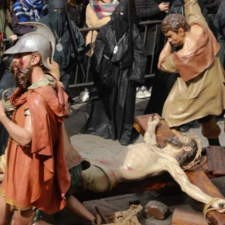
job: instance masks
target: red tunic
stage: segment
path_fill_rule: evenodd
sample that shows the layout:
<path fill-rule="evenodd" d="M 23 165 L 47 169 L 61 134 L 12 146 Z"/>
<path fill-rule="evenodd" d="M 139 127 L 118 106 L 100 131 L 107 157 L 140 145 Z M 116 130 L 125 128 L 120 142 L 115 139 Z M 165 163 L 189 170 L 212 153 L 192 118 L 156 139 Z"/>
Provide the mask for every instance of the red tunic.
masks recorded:
<path fill-rule="evenodd" d="M 63 136 L 62 127 L 63 117 L 68 114 L 68 109 L 65 98 L 66 96 L 57 83 L 56 91 L 50 86 L 42 86 L 24 93 L 19 89 L 16 90 L 11 99 L 12 104 L 18 107 L 15 111 L 13 121 L 20 126 L 24 128 L 25 116 L 24 110 L 29 108 L 31 114 L 32 126 L 33 130 L 32 137 L 32 142 L 30 147 L 23 147 L 10 139 L 8 143 L 8 151 L 7 166 L 1 190 L 2 195 L 5 197 L 5 201 L 10 204 L 21 210 L 29 209 L 33 207 L 38 208 L 46 213 L 51 214 L 63 209 L 66 203 L 65 198 L 65 194 L 69 188 L 70 184 L 70 176 L 66 167 L 64 152 Z"/>

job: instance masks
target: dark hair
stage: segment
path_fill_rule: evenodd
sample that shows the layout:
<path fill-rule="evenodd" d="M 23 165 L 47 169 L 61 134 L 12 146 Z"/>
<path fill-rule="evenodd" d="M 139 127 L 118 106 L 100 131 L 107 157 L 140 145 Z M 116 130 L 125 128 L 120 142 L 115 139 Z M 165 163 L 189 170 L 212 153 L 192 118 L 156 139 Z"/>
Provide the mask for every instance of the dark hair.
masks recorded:
<path fill-rule="evenodd" d="M 161 24 L 162 29 L 163 33 L 167 33 L 170 30 L 176 33 L 178 33 L 178 30 L 183 27 L 184 31 L 188 31 L 190 28 L 190 27 L 186 19 L 183 15 L 179 14 L 172 14 L 166 17 L 165 17 Z"/>
<path fill-rule="evenodd" d="M 181 165 L 188 162 L 192 161 L 195 157 L 197 153 L 198 149 L 198 145 L 196 141 L 193 139 L 192 139 L 187 143 L 181 142 L 180 140 L 176 140 L 178 139 L 172 137 L 165 140 L 165 142 L 170 144 L 176 147 L 191 147 L 191 151 L 185 152 L 187 151 L 183 151 L 183 153 L 176 157 L 180 165 Z"/>

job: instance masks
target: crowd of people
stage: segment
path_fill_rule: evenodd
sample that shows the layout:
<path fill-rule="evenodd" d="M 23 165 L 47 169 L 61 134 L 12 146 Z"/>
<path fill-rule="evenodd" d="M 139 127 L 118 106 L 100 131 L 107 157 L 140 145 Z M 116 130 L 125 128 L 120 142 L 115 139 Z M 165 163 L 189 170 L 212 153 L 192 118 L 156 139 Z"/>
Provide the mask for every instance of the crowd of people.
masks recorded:
<path fill-rule="evenodd" d="M 0 85 L 0 142 L 0 155 L 4 156 L 7 162 L 4 169 L 4 180 L 0 190 L 0 213 L 5 212 L 0 219 L 0 224 L 10 224 L 13 214 L 16 224 L 32 224 L 37 209 L 48 214 L 56 213 L 65 207 L 94 224 L 99 221 L 72 195 L 70 190 L 76 188 L 82 179 L 82 158 L 75 154 L 63 124 L 64 118 L 69 115 L 69 103 L 73 103 L 68 90 L 74 65 L 78 65 L 81 79 L 86 79 L 86 74 L 90 71 L 94 84 L 90 91 L 87 106 L 87 120 L 82 129 L 81 133 L 97 135 L 107 139 L 117 140 L 124 146 L 132 144 L 138 139 L 139 134 L 133 126 L 135 110 L 135 101 L 138 96 L 151 97 L 144 114 L 158 113 L 164 117 L 169 127 L 186 131 L 185 126 L 196 120 L 202 124 L 202 134 L 208 139 L 209 145 L 219 146 L 220 129 L 216 122 L 215 116 L 220 116 L 225 108 L 225 76 L 224 72 L 225 58 L 225 1 L 211 0 L 170 0 L 166 2 L 159 0 L 135 0 L 131 6 L 131 15 L 129 15 L 129 0 L 92 0 L 85 2 L 58 0 L 22 0 L 10 1 L 0 0 L 1 62 Z M 148 30 L 156 33 L 154 43 L 154 57 L 146 54 L 146 42 L 154 42 L 147 36 L 145 44 L 141 34 L 143 30 L 139 24 L 140 20 L 162 20 L 161 25 L 148 25 Z M 154 75 L 154 82 L 144 79 L 151 61 Z M 91 28 L 100 27 L 99 33 L 94 29 L 83 35 L 79 29 L 85 27 Z M 202 202 L 207 203 L 210 198 L 206 197 Z"/>

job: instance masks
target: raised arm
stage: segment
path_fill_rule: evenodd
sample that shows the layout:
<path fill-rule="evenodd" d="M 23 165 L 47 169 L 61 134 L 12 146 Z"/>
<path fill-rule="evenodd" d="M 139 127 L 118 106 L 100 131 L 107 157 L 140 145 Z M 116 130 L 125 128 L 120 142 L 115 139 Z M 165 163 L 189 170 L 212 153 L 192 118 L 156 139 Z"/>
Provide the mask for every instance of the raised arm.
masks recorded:
<path fill-rule="evenodd" d="M 194 22 L 198 22 L 206 26 L 208 26 L 208 25 L 203 15 L 202 16 L 201 8 L 199 6 L 198 2 L 195 0 L 184 0 L 185 4 L 184 7 L 185 5 L 185 15 L 187 20 L 189 24 Z"/>
<path fill-rule="evenodd" d="M 196 186 L 190 183 L 189 179 L 176 160 L 177 159 L 172 159 L 172 161 L 170 157 L 170 159 L 161 159 L 160 158 L 159 163 L 162 163 L 163 166 L 166 171 L 168 171 L 173 178 L 180 186 L 183 192 L 184 192 L 191 197 L 196 200 L 205 204 L 208 204 L 213 198 L 208 195 Z M 225 204 L 225 200 L 223 199 L 221 199 L 214 203 L 213 203 L 212 207 L 214 207 L 218 209 L 217 211 L 221 213 L 224 213 Z"/>
<path fill-rule="evenodd" d="M 160 121 L 158 117 L 154 115 L 151 115 L 148 122 L 148 127 L 145 133 L 144 137 L 144 141 L 148 144 L 155 145 L 157 144 L 157 140 L 155 132 L 156 128 L 158 125 Z"/>

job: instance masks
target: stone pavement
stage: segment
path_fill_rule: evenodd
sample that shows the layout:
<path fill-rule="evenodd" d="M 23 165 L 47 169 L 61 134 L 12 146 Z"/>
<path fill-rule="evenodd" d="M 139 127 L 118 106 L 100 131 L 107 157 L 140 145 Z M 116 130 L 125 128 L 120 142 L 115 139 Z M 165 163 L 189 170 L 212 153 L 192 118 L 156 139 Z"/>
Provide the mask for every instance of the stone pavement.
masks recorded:
<path fill-rule="evenodd" d="M 107 156 L 111 156 L 116 154 L 126 147 L 120 145 L 119 141 L 114 141 L 96 136 L 92 135 L 80 134 L 80 130 L 84 124 L 86 119 L 86 103 L 80 103 L 76 97 L 77 104 L 73 105 L 72 108 L 70 117 L 65 121 L 66 127 L 71 139 L 73 145 L 76 149 L 83 157 L 88 158 L 102 157 Z M 137 99 L 136 106 L 136 115 L 142 115 L 147 104 L 149 99 Z M 194 132 L 201 137 L 203 147 L 209 146 L 207 140 L 201 134 L 200 124 L 195 124 L 195 127 L 189 131 Z M 225 146 L 225 138 L 223 124 L 224 124 L 223 120 L 217 122 L 221 128 L 221 132 L 220 139 L 221 145 Z M 143 142 L 143 138 L 141 135 L 136 143 Z"/>
<path fill-rule="evenodd" d="M 81 134 L 79 133 L 81 128 L 85 122 L 86 103 L 81 103 L 77 97 L 77 104 L 73 105 L 70 117 L 65 121 L 66 127 L 71 139 L 73 145 L 76 149 L 83 157 L 88 158 L 92 158 L 108 156 L 112 156 L 118 153 L 126 147 L 120 145 L 118 141 L 107 140 L 97 136 Z M 102 200 L 90 201 L 84 203 L 87 208 L 92 211 L 95 205 L 100 206 L 103 211 L 106 212 L 114 207 L 119 210 L 125 210 L 129 208 L 129 202 L 135 200 L 139 200 L 143 207 L 149 200 L 157 200 L 161 201 L 169 206 L 171 212 L 173 212 L 175 208 L 179 208 L 185 210 L 194 211 L 198 210 L 194 204 L 191 198 L 184 194 L 163 194 L 162 196 L 156 192 L 149 191 L 145 193 L 137 194 L 131 194 L 109 198 Z M 145 219 L 140 215 L 139 220 L 142 225 L 170 225 L 171 223 L 172 213 L 169 218 L 163 221 L 160 221 Z M 148 98 L 143 100 L 137 99 L 136 106 L 136 115 L 142 115 L 146 106 L 148 102 Z M 225 181 L 224 177 L 220 177 L 212 180 L 215 185 L 219 188 L 221 192 L 225 195 Z M 202 141 L 202 146 L 204 147 L 208 146 L 207 140 L 201 135 L 200 125 L 195 123 L 195 127 L 191 129 L 191 132 L 194 132 L 200 136 Z M 223 125 L 224 123 L 221 119 L 218 123 L 221 128 L 220 142 L 225 147 L 225 138 Z M 71 224 L 81 224 L 79 223 L 74 223 L 73 216 L 70 215 L 70 218 L 67 225 Z M 140 136 L 137 142 L 143 142 L 143 138 L 144 137 Z M 65 225 L 66 215 L 63 220 L 65 222 L 61 223 Z M 113 207 L 109 207 L 109 205 L 113 205 Z"/>

